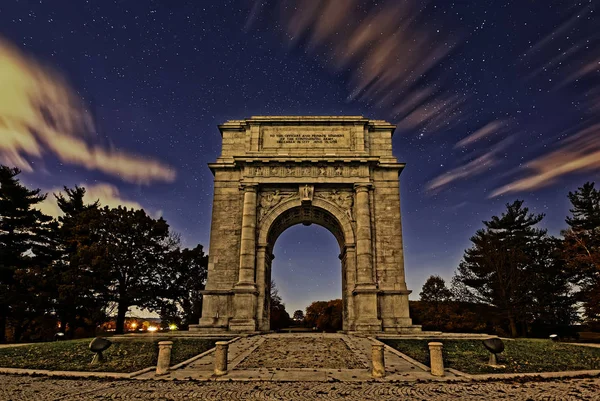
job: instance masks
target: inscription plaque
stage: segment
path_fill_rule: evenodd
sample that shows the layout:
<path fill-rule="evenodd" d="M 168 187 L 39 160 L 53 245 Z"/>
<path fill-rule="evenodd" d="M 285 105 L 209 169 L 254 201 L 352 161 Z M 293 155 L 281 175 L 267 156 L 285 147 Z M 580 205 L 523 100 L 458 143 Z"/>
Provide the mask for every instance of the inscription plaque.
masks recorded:
<path fill-rule="evenodd" d="M 284 130 L 279 127 L 264 127 L 261 132 L 262 136 L 262 148 L 302 148 L 306 147 L 313 148 L 350 148 L 351 144 L 351 134 L 349 129 L 341 127 L 333 127 L 327 130 L 311 130 L 304 127 L 286 127 Z"/>

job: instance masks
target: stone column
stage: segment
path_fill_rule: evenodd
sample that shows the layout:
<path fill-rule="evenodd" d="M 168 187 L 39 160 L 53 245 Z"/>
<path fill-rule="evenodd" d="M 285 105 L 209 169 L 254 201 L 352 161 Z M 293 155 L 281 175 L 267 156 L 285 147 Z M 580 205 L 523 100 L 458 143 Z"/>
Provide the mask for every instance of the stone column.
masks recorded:
<path fill-rule="evenodd" d="M 162 341 L 158 343 L 159 349 L 157 365 L 156 370 L 156 375 L 163 375 L 168 373 L 170 365 L 171 357 L 171 351 L 173 343 L 172 341 Z"/>
<path fill-rule="evenodd" d="M 354 330 L 366 332 L 377 332 L 382 330 L 381 321 L 378 316 L 378 289 L 373 278 L 373 262 L 371 228 L 371 216 L 369 202 L 369 195 L 370 183 L 361 183 L 355 184 L 356 196 L 355 206 L 356 226 L 356 284 L 353 291 L 355 310 L 355 318 Z"/>
<path fill-rule="evenodd" d="M 255 283 L 255 249 L 257 197 L 257 185 L 243 185 L 244 192 L 243 211 L 240 247 L 239 279 L 236 287 L 242 286 L 247 287 L 254 287 Z"/>
<path fill-rule="evenodd" d="M 356 216 L 356 244 L 357 266 L 357 284 L 373 284 L 373 273 L 372 269 L 373 263 L 371 231 L 371 217 L 369 203 L 369 190 L 370 184 L 367 183 L 355 184 L 356 196 L 355 212 Z"/>
<path fill-rule="evenodd" d="M 443 356 L 442 352 L 443 344 L 439 342 L 432 342 L 428 343 L 430 354 L 430 358 L 431 374 L 434 376 L 444 376 L 444 369 Z"/>
<path fill-rule="evenodd" d="M 242 223 L 240 242 L 240 252 L 238 281 L 233 290 L 234 295 L 233 302 L 233 312 L 234 318 L 229 321 L 229 330 L 241 332 L 254 332 L 257 327 L 257 289 L 255 281 L 256 243 L 256 220 L 257 198 L 257 184 L 247 184 L 242 186 L 244 193 Z"/>
<path fill-rule="evenodd" d="M 263 331 L 268 331 L 268 320 L 265 315 L 266 297 L 267 282 L 266 282 L 267 244 L 258 244 L 256 251 L 256 280 L 258 296 L 257 299 L 257 320 L 258 330 Z"/>
<path fill-rule="evenodd" d="M 221 341 L 216 343 L 215 355 L 214 364 L 214 374 L 218 376 L 227 374 L 227 366 L 228 342 Z"/>
<path fill-rule="evenodd" d="M 354 330 L 355 316 L 354 290 L 356 285 L 356 257 L 355 246 L 353 243 L 351 246 L 345 245 L 343 253 L 343 262 L 342 266 L 345 270 L 344 274 L 345 282 L 345 297 L 344 301 L 346 304 L 347 314 L 344 318 L 344 324 L 343 331 L 350 331 Z"/>
<path fill-rule="evenodd" d="M 378 344 L 372 343 L 372 376 L 376 378 L 380 378 L 385 377 L 385 371 L 384 348 L 384 344 Z"/>

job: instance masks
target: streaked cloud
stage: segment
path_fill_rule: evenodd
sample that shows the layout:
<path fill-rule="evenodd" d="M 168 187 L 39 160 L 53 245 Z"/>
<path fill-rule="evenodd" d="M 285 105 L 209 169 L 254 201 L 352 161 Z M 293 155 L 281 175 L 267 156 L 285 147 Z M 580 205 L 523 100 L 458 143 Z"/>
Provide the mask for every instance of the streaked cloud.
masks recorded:
<path fill-rule="evenodd" d="M 116 186 L 106 183 L 97 183 L 99 184 L 89 185 L 81 184 L 80 186 L 85 188 L 86 192 L 84 196 L 84 203 L 94 203 L 97 199 L 102 207 L 107 206 L 114 208 L 120 206 L 136 209 L 145 209 L 139 202 L 124 198 Z M 48 191 L 48 195 L 45 201 L 40 204 L 40 210 L 46 214 L 55 217 L 62 215 L 62 213 L 53 194 L 57 194 L 63 192 L 63 188 L 55 188 Z"/>
<path fill-rule="evenodd" d="M 493 152 L 489 152 L 482 155 L 462 166 L 453 169 L 437 177 L 427 184 L 426 189 L 430 191 L 438 190 L 448 185 L 457 180 L 472 177 L 482 173 L 494 166 L 497 162 Z"/>
<path fill-rule="evenodd" d="M 462 41 L 459 35 L 445 31 L 438 22 L 435 29 L 429 24 L 422 23 L 423 13 L 429 1 L 389 1 L 381 3 L 365 11 L 364 4 L 355 0 L 298 0 L 292 3 L 286 2 L 277 2 L 281 19 L 275 23 L 283 26 L 288 43 L 292 46 L 302 45 L 325 65 L 337 71 L 349 72 L 348 87 L 348 99 L 361 101 L 379 108 L 386 109 L 396 120 L 399 131 L 419 130 L 420 134 L 449 129 L 462 116 L 460 108 L 464 106 L 465 95 L 445 91 L 445 77 L 435 70 Z M 256 18 L 256 11 L 264 2 L 256 0 L 248 18 L 250 25 Z M 428 76 L 426 85 L 424 75 Z"/>
<path fill-rule="evenodd" d="M 504 126 L 505 122 L 500 120 L 495 120 L 488 123 L 471 134 L 458 142 L 455 146 L 455 148 L 460 147 L 468 146 L 481 139 L 492 134 L 497 132 Z"/>
<path fill-rule="evenodd" d="M 583 129 L 562 141 L 558 149 L 550 153 L 537 158 L 526 165 L 527 175 L 495 190 L 490 197 L 542 188 L 555 183 L 560 177 L 577 172 L 586 172 L 600 170 L 600 122 Z"/>
<path fill-rule="evenodd" d="M 438 191 L 444 189 L 450 184 L 458 180 L 470 178 L 484 173 L 491 170 L 503 161 L 498 157 L 499 153 L 507 148 L 513 141 L 513 137 L 509 136 L 504 139 L 493 146 L 486 152 L 476 157 L 460 166 L 450 170 L 430 181 L 426 186 L 426 190 L 432 192 Z"/>
<path fill-rule="evenodd" d="M 176 174 L 174 169 L 162 162 L 123 151 L 102 146 L 95 141 L 92 134 L 95 130 L 93 120 L 80 99 L 61 75 L 21 52 L 14 46 L 0 38 L 0 162 L 18 167 L 27 172 L 35 171 L 30 159 L 43 159 L 44 155 L 52 154 L 63 162 L 103 172 L 120 178 L 125 181 L 146 184 L 156 181 L 174 181 Z"/>
<path fill-rule="evenodd" d="M 564 21 L 557 27 L 531 46 L 523 56 L 522 62 L 532 70 L 526 77 L 527 80 L 539 79 L 538 86 L 549 86 L 548 92 L 560 96 L 571 96 L 571 104 L 576 106 L 582 113 L 581 122 L 561 133 L 559 138 L 564 138 L 555 145 L 550 152 L 545 152 L 524 164 L 520 172 L 522 176 L 492 192 L 490 197 L 539 189 L 555 184 L 561 178 L 570 174 L 600 171 L 600 91 L 598 87 L 600 75 L 600 36 L 595 28 L 599 19 L 593 15 L 592 5 L 583 6 L 574 4 L 563 13 Z M 564 43 L 567 39 L 572 44 L 564 49 L 555 43 Z"/>

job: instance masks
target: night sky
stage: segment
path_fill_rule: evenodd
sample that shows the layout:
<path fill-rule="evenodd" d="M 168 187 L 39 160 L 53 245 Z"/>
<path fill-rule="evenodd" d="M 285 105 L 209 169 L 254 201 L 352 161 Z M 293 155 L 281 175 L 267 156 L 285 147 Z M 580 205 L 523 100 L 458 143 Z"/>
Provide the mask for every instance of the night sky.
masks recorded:
<path fill-rule="evenodd" d="M 449 280 L 476 229 L 514 199 L 523 199 L 532 211 L 548 214 L 542 225 L 558 236 L 569 208 L 566 194 L 589 180 L 598 181 L 600 166 L 600 1 L 466 0 L 399 1 L 309 0 L 290 1 L 166 0 L 1 0 L 0 5 L 0 162 L 21 167 L 23 182 L 47 191 L 80 184 L 104 204 L 142 207 L 153 216 L 163 216 L 189 247 L 201 242 L 208 251 L 213 177 L 206 164 L 217 159 L 221 144 L 217 124 L 254 115 L 361 115 L 398 124 L 393 143 L 395 156 L 407 165 L 400 178 L 407 281 L 414 300 L 428 275 L 438 274 Z M 320 226 L 297 226 L 288 229 L 276 242 L 273 276 L 290 313 L 314 301 L 341 297 L 339 252 L 333 235 Z M 55 213 L 55 206 L 48 204 L 44 210 Z"/>

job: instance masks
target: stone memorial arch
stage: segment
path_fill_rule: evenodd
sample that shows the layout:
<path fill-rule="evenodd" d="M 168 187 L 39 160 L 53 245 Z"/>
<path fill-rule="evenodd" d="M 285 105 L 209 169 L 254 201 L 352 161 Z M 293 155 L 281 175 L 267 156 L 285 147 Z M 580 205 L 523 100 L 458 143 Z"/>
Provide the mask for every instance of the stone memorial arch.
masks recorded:
<path fill-rule="evenodd" d="M 222 136 L 222 153 L 215 163 L 209 164 L 215 178 L 207 280 L 200 323 L 191 326 L 190 330 L 248 332 L 269 331 L 269 287 L 274 244 L 281 233 L 294 224 L 318 224 L 329 230 L 336 238 L 340 248 L 343 308 L 343 329 L 347 331 L 376 332 L 407 332 L 420 331 L 420 326 L 414 326 L 409 316 L 408 291 L 405 284 L 399 189 L 399 175 L 404 166 L 392 154 L 392 137 L 395 126 L 380 120 L 370 120 L 359 116 L 341 117 L 257 116 L 249 119 L 229 121 L 219 126 Z"/>

